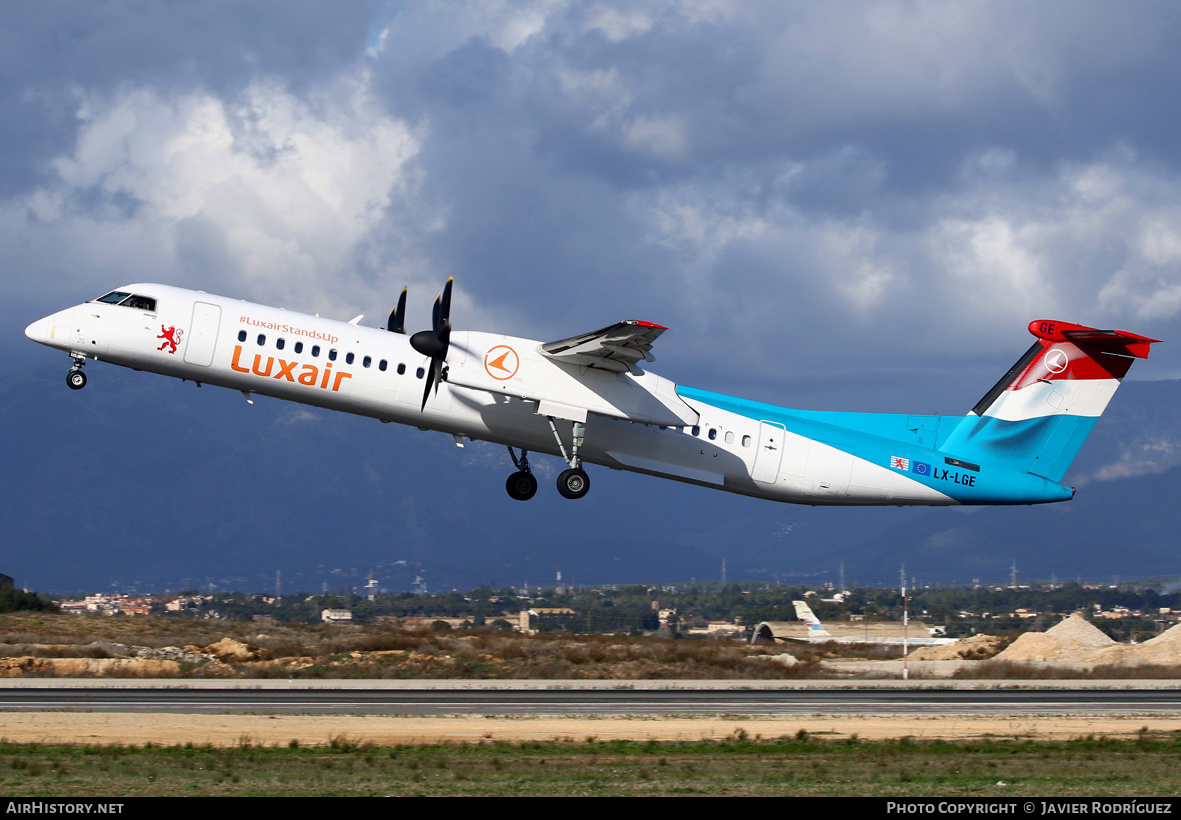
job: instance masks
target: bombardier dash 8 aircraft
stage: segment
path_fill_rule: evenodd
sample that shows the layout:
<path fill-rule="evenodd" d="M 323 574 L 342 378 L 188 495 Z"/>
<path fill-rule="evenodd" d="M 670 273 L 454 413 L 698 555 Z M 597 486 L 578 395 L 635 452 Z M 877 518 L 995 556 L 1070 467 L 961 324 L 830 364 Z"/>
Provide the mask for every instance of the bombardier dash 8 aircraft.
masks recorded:
<path fill-rule="evenodd" d="M 451 331 L 451 279 L 434 303 L 432 329 L 405 335 L 405 290 L 383 329 L 360 326 L 361 316 L 343 322 L 160 284 L 131 284 L 32 323 L 25 332 L 33 341 L 68 352 L 73 361 L 66 383 L 76 391 L 87 384 L 83 364 L 90 359 L 241 391 L 248 401 L 257 394 L 451 434 L 461 447 L 465 438 L 505 444 L 515 469 L 505 484 L 511 498 L 527 501 L 538 490 L 528 454 L 558 455 L 568 466 L 557 479 L 559 493 L 570 500 L 584 497 L 590 485 L 585 463 L 632 471 L 766 499 L 814 505 L 988 505 L 1044 503 L 1071 499 L 1075 490 L 1059 483 L 1135 358 L 1147 358 L 1153 339 L 1122 331 L 1102 330 L 1056 321 L 1032 321 L 1033 345 L 965 417 L 794 410 L 679 385 L 640 368 L 665 327 L 645 321 L 625 321 L 590 333 L 547 343 L 491 333 Z"/>

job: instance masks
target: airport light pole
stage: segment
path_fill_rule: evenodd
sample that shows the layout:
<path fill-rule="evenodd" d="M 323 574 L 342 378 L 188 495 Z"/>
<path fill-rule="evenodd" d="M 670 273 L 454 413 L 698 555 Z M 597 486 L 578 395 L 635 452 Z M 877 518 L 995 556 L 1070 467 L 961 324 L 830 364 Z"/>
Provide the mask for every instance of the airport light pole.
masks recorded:
<path fill-rule="evenodd" d="M 905 567 L 903 563 L 900 574 L 901 592 L 903 598 L 904 610 L 903 624 L 904 628 L 903 653 L 903 681 L 908 680 L 908 603 L 906 585 Z"/>

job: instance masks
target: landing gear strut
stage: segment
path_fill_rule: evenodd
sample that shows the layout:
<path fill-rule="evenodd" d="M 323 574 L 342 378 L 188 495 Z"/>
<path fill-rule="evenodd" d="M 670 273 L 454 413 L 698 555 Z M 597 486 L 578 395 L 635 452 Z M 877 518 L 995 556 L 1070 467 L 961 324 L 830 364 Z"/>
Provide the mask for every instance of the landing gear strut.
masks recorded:
<path fill-rule="evenodd" d="M 520 459 L 518 459 L 511 446 L 507 447 L 517 471 L 510 475 L 506 482 L 506 489 L 510 497 L 515 500 L 524 501 L 531 499 L 537 491 L 538 483 L 531 471 L 528 462 L 527 451 L 522 450 Z"/>
<path fill-rule="evenodd" d="M 72 356 L 73 365 L 67 373 L 66 382 L 69 388 L 76 390 L 82 389 L 87 384 L 87 377 L 81 370 L 86 358 L 79 356 Z"/>

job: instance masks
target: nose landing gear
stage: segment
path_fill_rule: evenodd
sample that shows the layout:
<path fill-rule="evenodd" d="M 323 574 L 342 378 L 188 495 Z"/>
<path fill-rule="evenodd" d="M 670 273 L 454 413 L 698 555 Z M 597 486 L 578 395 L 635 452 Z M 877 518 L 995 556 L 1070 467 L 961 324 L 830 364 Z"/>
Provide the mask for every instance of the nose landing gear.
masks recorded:
<path fill-rule="evenodd" d="M 85 361 L 84 357 L 74 355 L 72 358 L 74 364 L 67 373 L 66 382 L 69 388 L 75 390 L 79 390 L 86 386 L 87 378 L 81 369 Z"/>

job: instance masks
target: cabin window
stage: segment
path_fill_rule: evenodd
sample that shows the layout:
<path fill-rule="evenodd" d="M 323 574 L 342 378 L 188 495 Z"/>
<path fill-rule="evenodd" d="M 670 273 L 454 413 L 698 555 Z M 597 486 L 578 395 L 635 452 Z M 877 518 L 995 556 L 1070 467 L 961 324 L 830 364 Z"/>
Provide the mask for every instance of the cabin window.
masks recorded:
<path fill-rule="evenodd" d="M 298 354 L 302 353 L 304 347 L 302 342 L 297 341 L 294 346 L 294 353 Z"/>
<path fill-rule="evenodd" d="M 733 431 L 727 431 L 725 434 L 725 442 L 728 444 L 733 444 L 735 439 L 735 435 Z"/>
<path fill-rule="evenodd" d="M 750 447 L 752 439 L 750 435 L 744 435 L 741 442 L 743 447 Z"/>
<path fill-rule="evenodd" d="M 691 431 L 692 435 L 696 437 L 700 435 L 700 427 L 698 426 L 693 426 Z"/>
<path fill-rule="evenodd" d="M 276 348 L 279 350 L 283 350 L 285 345 L 285 340 L 282 338 L 278 338 L 276 341 Z"/>
<path fill-rule="evenodd" d="M 404 363 L 400 363 L 397 368 L 397 375 L 404 375 L 406 371 L 406 367 Z"/>
<path fill-rule="evenodd" d="M 346 356 L 346 364 L 354 364 L 354 354 L 350 351 Z"/>
<path fill-rule="evenodd" d="M 261 346 L 265 345 L 266 340 L 266 336 L 263 334 L 259 334 L 257 338 L 257 345 Z"/>
<path fill-rule="evenodd" d="M 711 441 L 717 439 L 718 431 L 714 428 L 710 428 L 708 432 L 708 437 Z"/>
<path fill-rule="evenodd" d="M 247 333 L 244 329 L 238 332 L 238 342 L 245 342 L 247 338 Z"/>
<path fill-rule="evenodd" d="M 383 359 L 379 363 L 379 370 L 383 372 L 387 370 L 387 361 Z"/>
<path fill-rule="evenodd" d="M 317 345 L 313 345 L 311 349 L 311 355 L 314 357 L 318 357 L 320 354 L 320 347 Z"/>
<path fill-rule="evenodd" d="M 425 372 L 424 368 L 420 367 L 416 369 L 416 378 L 421 379 L 425 376 Z"/>
<path fill-rule="evenodd" d="M 337 351 L 334 349 L 330 349 L 328 355 L 328 359 L 331 361 L 335 361 L 337 358 Z"/>
<path fill-rule="evenodd" d="M 371 366 L 372 360 L 370 356 L 365 356 L 362 361 L 363 367 L 368 368 Z"/>

